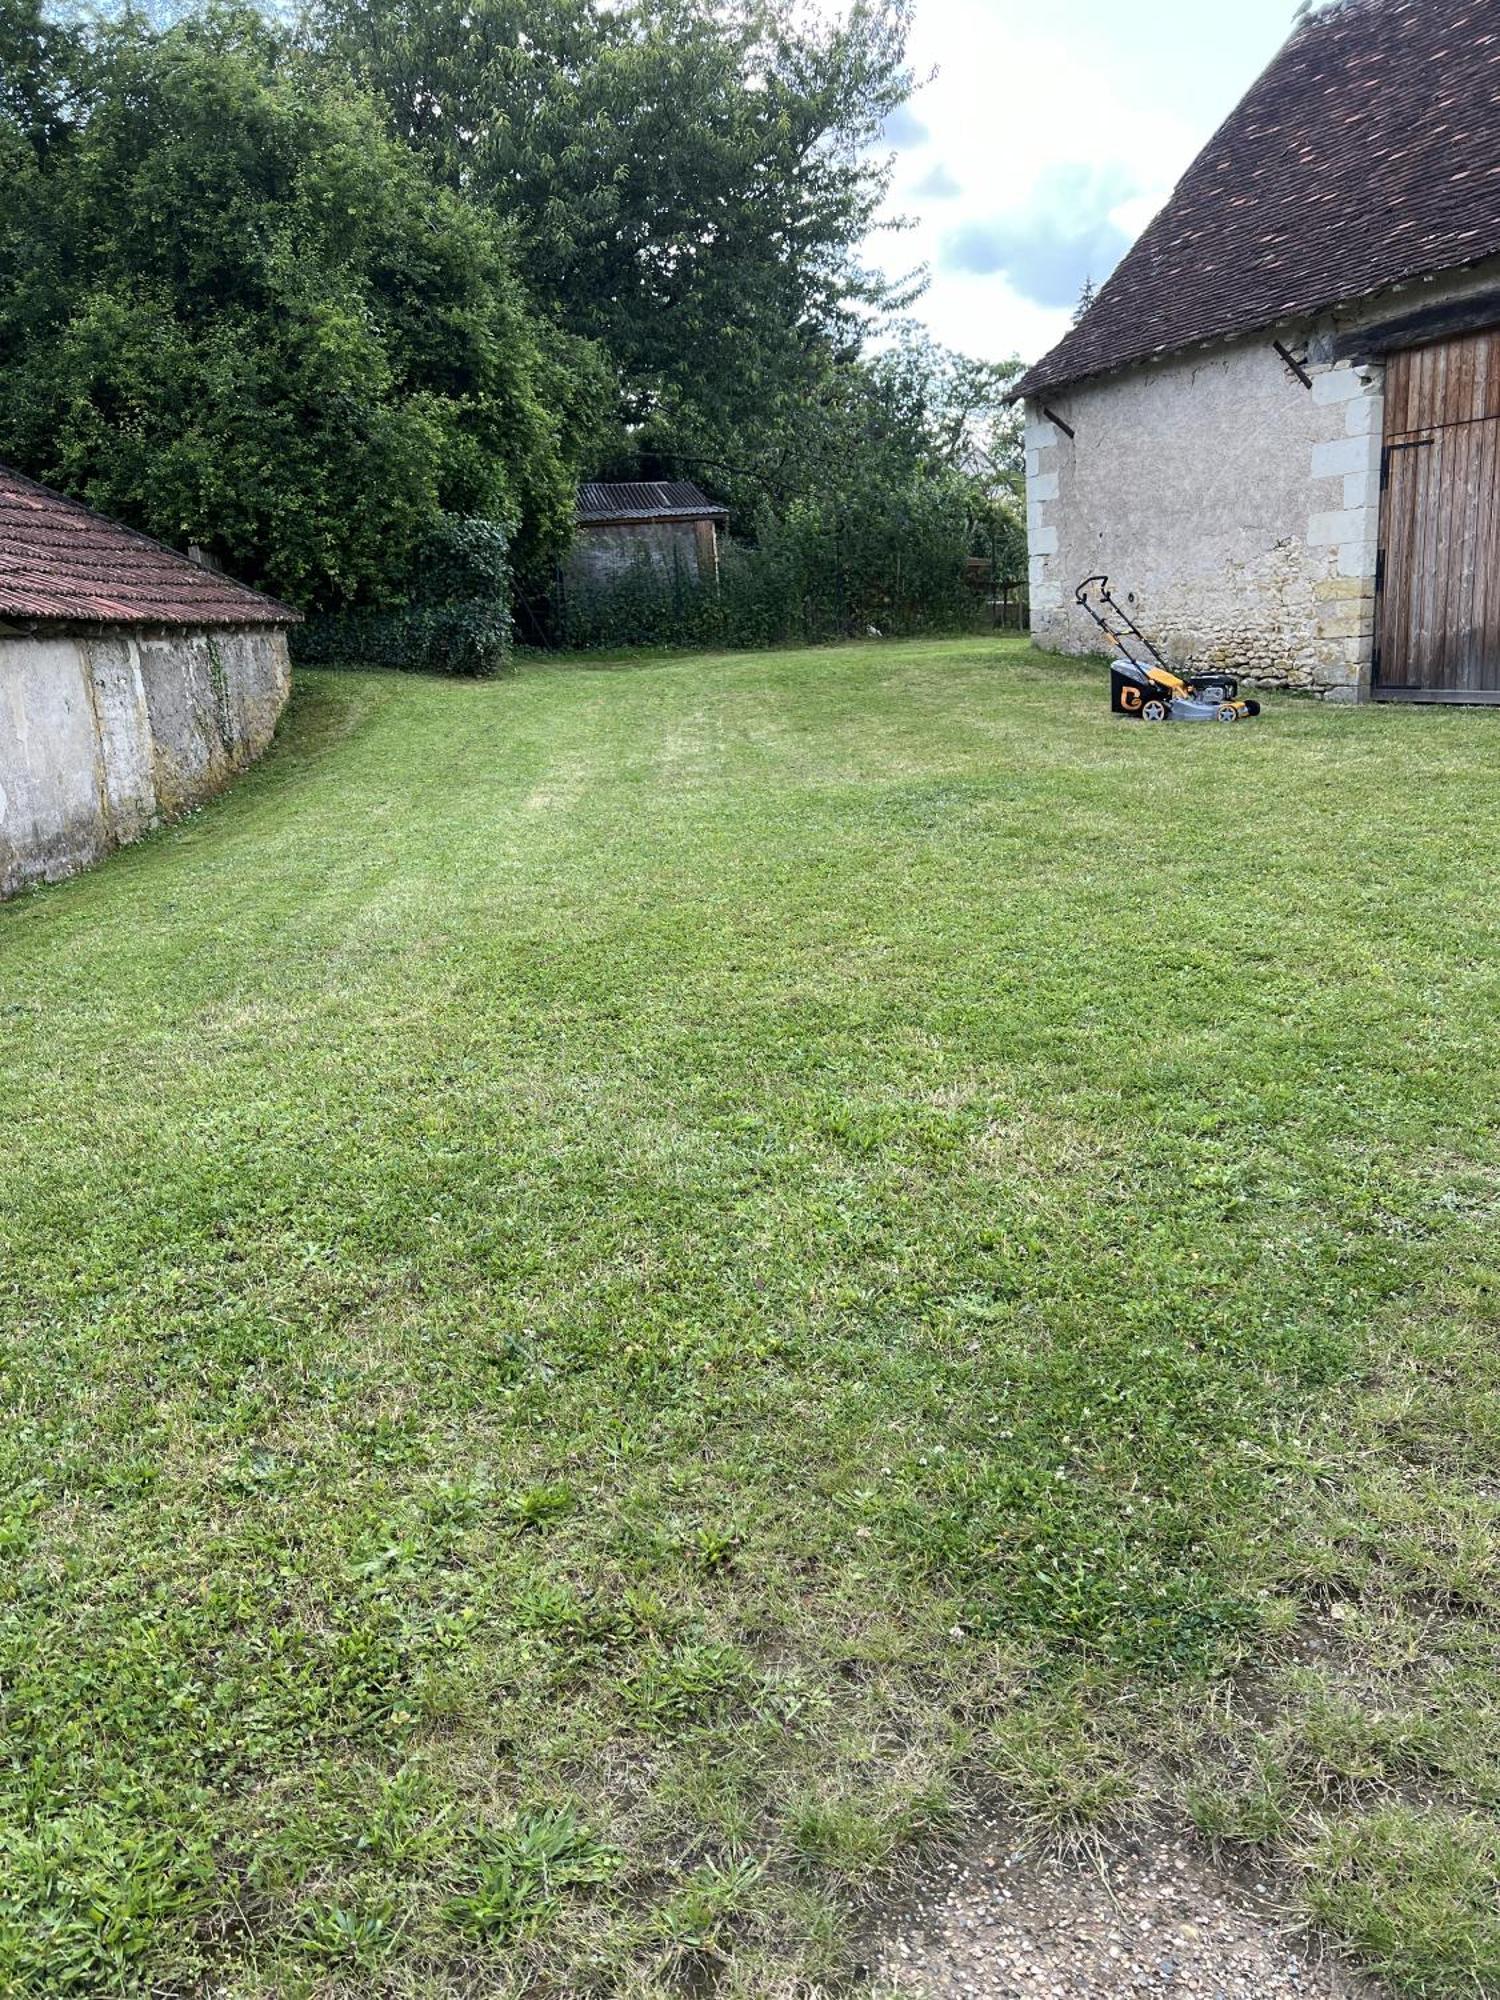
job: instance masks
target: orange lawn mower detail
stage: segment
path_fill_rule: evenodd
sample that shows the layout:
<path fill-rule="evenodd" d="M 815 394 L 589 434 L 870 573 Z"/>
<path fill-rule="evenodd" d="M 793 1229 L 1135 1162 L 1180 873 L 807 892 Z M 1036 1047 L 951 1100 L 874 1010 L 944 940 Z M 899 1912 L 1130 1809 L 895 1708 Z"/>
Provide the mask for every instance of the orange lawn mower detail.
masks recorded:
<path fill-rule="evenodd" d="M 1143 721 L 1236 722 L 1260 715 L 1260 703 L 1239 698 L 1238 680 L 1222 673 L 1175 675 L 1158 650 L 1111 595 L 1107 575 L 1091 576 L 1078 586 L 1074 600 L 1104 632 L 1116 654 L 1111 663 L 1112 712 Z"/>

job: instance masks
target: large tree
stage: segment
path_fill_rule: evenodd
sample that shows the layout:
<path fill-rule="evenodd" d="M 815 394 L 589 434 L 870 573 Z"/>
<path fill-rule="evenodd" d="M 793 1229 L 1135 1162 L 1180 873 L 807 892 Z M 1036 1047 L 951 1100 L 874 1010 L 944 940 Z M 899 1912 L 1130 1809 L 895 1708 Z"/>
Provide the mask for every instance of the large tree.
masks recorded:
<path fill-rule="evenodd" d="M 415 551 L 446 511 L 513 520 L 533 548 L 556 547 L 568 532 L 572 486 L 603 380 L 586 351 L 532 311 L 495 221 L 434 181 L 423 161 L 389 134 L 383 111 L 311 62 L 254 13 L 213 12 L 157 33 L 129 16 L 58 45 L 27 0 L 0 0 L 0 46 L 17 57 L 0 100 L 0 159 L 8 173 L 0 236 L 0 454 L 179 544 L 191 539 L 298 603 L 376 601 L 399 594 Z"/>
<path fill-rule="evenodd" d="M 890 288 L 861 264 L 861 250 L 888 187 L 888 162 L 876 144 L 883 119 L 908 93 L 905 0 L 856 0 L 844 18 L 820 23 L 780 0 L 624 0 L 314 0 L 313 31 L 319 46 L 384 98 L 399 129 L 449 182 L 513 227 L 522 269 L 538 303 L 569 331 L 599 344 L 615 365 L 626 427 L 664 415 L 690 434 L 777 430 L 817 388 L 832 355 L 853 353 L 868 318 L 890 302 Z"/>

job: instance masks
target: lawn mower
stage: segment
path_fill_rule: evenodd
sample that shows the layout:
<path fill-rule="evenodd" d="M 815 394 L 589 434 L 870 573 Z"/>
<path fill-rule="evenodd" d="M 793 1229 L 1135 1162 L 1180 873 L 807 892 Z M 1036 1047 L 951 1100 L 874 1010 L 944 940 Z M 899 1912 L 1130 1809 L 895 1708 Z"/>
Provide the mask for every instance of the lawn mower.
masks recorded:
<path fill-rule="evenodd" d="M 1181 677 L 1171 672 L 1160 652 L 1110 594 L 1108 576 L 1100 575 L 1087 578 L 1076 590 L 1076 602 L 1095 621 L 1120 656 L 1111 662 L 1112 711 L 1141 721 L 1235 722 L 1260 715 L 1260 703 L 1239 698 L 1238 680 L 1219 672 Z"/>

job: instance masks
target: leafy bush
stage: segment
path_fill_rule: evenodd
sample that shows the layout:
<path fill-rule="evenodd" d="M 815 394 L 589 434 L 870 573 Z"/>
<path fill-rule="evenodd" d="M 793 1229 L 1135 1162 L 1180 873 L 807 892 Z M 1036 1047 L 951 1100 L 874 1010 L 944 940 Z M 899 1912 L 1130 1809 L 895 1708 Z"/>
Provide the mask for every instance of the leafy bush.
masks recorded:
<path fill-rule="evenodd" d="M 632 645 L 708 645 L 751 648 L 786 641 L 821 641 L 876 628 L 905 634 L 959 628 L 973 618 L 973 600 L 963 585 L 969 526 L 963 495 L 954 481 L 925 479 L 891 495 L 870 498 L 863 510 L 837 513 L 808 501 L 794 503 L 779 521 L 764 520 L 756 545 L 725 544 L 716 585 L 677 565 L 669 569 L 643 551 L 630 568 L 605 581 L 576 580 L 565 588 L 558 609 L 555 638 L 567 650 Z"/>
<path fill-rule="evenodd" d="M 568 537 L 576 470 L 566 436 L 603 376 L 588 354 L 535 311 L 515 274 L 509 240 L 499 222 L 433 182 L 422 161 L 388 132 L 385 113 L 251 12 L 204 11 L 157 32 L 137 12 L 63 32 L 33 23 L 11 73 L 0 36 L 0 334 L 0 457 L 178 546 L 196 540 L 232 573 L 301 607 L 329 611 L 394 603 L 443 514 L 515 519 L 520 555 L 549 562 Z M 491 649 L 491 636 L 432 614 L 433 597 L 415 627 L 426 653 L 465 661 Z"/>
<path fill-rule="evenodd" d="M 394 608 L 364 608 L 310 618 L 292 637 L 293 658 L 303 665 L 371 665 L 472 677 L 498 674 L 509 662 L 511 646 L 510 581 L 507 528 L 491 520 L 446 516 L 417 553 L 406 602 Z"/>

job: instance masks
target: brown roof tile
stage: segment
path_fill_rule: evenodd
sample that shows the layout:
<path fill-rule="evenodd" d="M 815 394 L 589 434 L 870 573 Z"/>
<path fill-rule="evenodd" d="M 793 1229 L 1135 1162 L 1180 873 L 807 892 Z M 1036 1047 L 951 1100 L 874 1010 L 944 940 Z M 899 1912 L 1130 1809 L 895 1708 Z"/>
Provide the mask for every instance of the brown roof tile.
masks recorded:
<path fill-rule="evenodd" d="M 1301 26 L 1184 176 L 1169 202 L 1126 256 L 1080 324 L 1017 384 L 1016 395 L 1033 395 L 1157 355 L 1295 320 L 1412 279 L 1476 262 L 1500 251 L 1500 0 L 1341 0 Z"/>
<path fill-rule="evenodd" d="M 0 618 L 160 626 L 232 626 L 297 622 L 299 613 L 5 467 L 0 465 Z"/>

